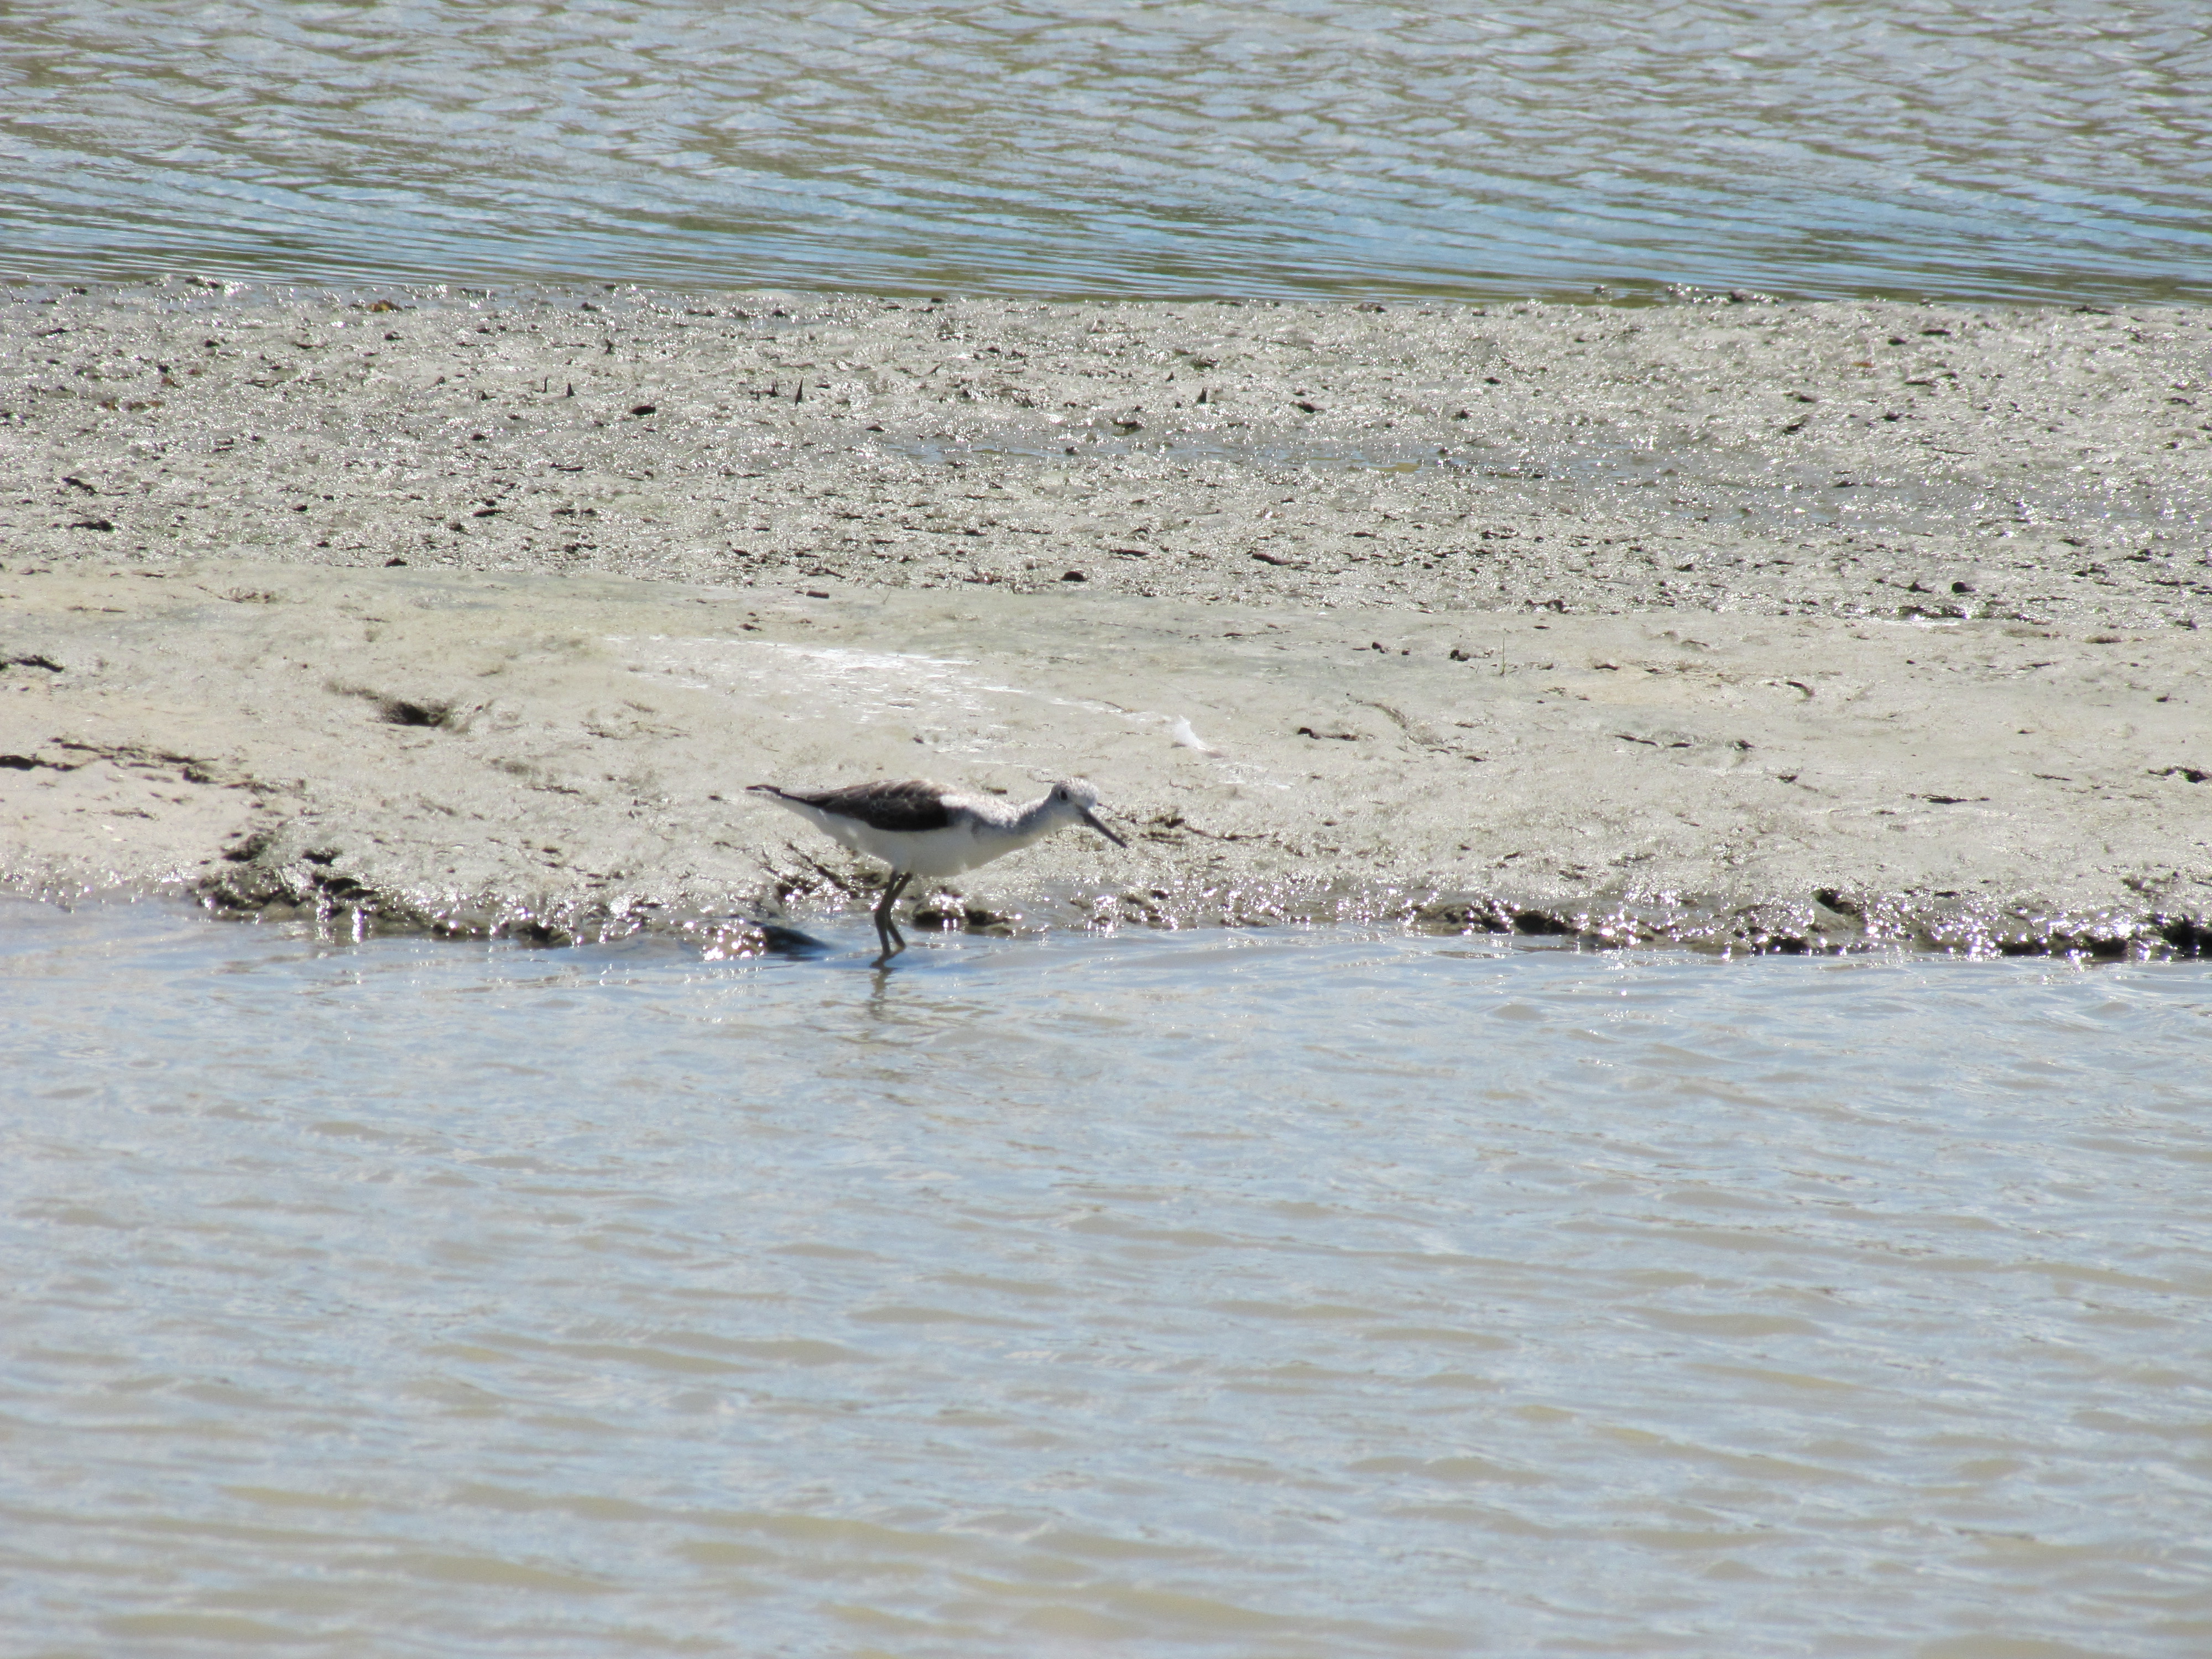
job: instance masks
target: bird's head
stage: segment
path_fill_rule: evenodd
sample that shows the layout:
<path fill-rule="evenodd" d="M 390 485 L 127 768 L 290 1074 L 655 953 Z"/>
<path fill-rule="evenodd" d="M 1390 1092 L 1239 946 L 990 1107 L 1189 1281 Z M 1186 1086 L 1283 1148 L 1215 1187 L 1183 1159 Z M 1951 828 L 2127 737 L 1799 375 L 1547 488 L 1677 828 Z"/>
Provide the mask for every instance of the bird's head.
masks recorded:
<path fill-rule="evenodd" d="M 1053 786 L 1048 796 L 1057 817 L 1070 822 L 1079 822 L 1097 831 L 1118 847 L 1126 847 L 1127 842 L 1095 816 L 1099 799 L 1097 790 L 1087 781 L 1080 779 L 1059 781 Z"/>

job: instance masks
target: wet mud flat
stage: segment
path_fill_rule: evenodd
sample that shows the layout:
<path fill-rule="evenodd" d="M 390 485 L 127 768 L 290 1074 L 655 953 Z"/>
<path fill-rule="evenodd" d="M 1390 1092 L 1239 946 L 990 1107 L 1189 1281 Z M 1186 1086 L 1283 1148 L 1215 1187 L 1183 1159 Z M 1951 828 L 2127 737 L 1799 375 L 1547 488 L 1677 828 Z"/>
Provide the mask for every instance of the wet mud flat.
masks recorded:
<path fill-rule="evenodd" d="M 1797 951 L 1898 941 L 1986 951 L 2198 951 L 2212 923 L 2212 766 L 2203 699 L 2212 392 L 2201 314 L 1747 303 L 1633 307 L 1115 306 L 567 290 L 235 294 L 180 284 L 0 293 L 0 876 L 20 891 L 179 887 L 231 914 L 318 915 L 334 926 L 567 938 L 665 926 L 746 949 L 761 921 L 866 903 L 871 874 L 741 790 L 915 774 L 1019 795 L 1065 772 L 1093 778 L 1134 848 L 1058 837 L 922 900 L 928 921 L 980 928 L 1358 920 Z"/>

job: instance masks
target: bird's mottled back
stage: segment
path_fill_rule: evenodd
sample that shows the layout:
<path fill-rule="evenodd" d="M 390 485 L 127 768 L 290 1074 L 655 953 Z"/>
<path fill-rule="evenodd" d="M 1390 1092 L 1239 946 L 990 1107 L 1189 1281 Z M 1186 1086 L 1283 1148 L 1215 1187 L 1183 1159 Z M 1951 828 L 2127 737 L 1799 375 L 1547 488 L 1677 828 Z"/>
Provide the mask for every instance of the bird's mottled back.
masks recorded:
<path fill-rule="evenodd" d="M 885 831 L 915 833 L 945 829 L 951 823 L 945 788 L 922 779 L 899 781 L 874 781 L 822 792 L 790 792 L 763 784 L 754 788 Z"/>

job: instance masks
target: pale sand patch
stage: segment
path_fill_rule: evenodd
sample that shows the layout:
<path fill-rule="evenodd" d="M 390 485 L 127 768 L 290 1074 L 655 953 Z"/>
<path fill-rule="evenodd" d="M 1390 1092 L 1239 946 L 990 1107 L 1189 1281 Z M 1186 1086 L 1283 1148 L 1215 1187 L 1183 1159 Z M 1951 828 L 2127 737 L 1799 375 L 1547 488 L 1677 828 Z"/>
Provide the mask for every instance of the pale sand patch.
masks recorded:
<path fill-rule="evenodd" d="M 2192 947 L 2212 906 L 2212 798 L 2195 641 L 2161 634 L 2087 639 L 2016 623 L 1926 624 L 1708 616 L 1524 617 L 1369 608 L 1354 618 L 1262 606 L 1188 607 L 1098 594 L 872 591 L 835 599 L 611 579 L 208 563 L 161 572 L 86 568 L 7 577 L 9 655 L 0 716 L 8 884 L 36 892 L 181 884 L 238 910 L 320 910 L 341 925 L 574 934 L 852 901 L 863 868 L 742 790 L 756 781 L 817 786 L 917 774 L 1020 796 L 1063 774 L 1091 778 L 1133 848 L 1066 834 L 962 881 L 978 925 L 1366 920 L 1795 945 L 1884 937 L 2016 947 L 2132 938 Z"/>

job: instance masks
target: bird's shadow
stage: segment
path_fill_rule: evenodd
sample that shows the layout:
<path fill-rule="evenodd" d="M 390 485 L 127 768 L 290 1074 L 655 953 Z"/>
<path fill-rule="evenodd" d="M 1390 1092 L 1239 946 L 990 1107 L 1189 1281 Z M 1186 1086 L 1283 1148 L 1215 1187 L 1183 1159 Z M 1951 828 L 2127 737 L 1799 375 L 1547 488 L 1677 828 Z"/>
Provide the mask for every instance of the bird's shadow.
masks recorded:
<path fill-rule="evenodd" d="M 755 923 L 759 936 L 761 954 L 797 960 L 847 959 L 858 957 L 860 964 L 882 976 L 908 957 L 911 948 L 902 939 L 897 947 L 888 951 L 855 950 L 846 942 L 823 939 L 784 924 Z"/>
<path fill-rule="evenodd" d="M 836 952 L 840 947 L 832 942 L 817 938 L 798 929 L 771 923 L 758 923 L 765 954 L 805 959 Z"/>

